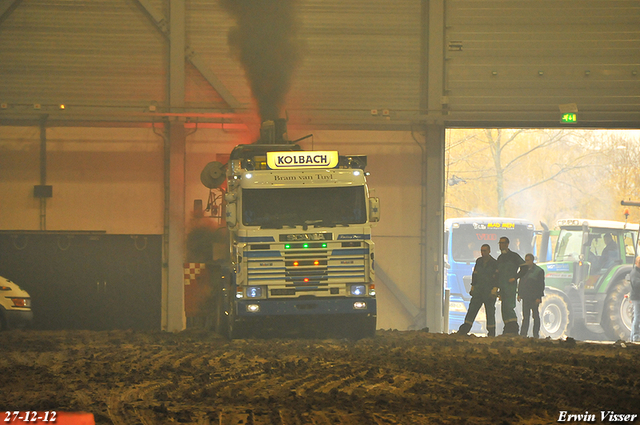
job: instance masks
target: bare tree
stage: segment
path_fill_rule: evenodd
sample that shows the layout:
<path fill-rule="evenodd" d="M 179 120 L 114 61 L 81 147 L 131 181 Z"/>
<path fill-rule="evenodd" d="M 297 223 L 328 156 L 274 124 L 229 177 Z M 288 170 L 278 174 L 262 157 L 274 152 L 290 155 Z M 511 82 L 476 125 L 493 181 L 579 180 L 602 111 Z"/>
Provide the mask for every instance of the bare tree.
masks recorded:
<path fill-rule="evenodd" d="M 478 181 L 485 190 L 491 185 L 495 191 L 495 208 L 490 208 L 500 216 L 506 216 L 507 201 L 522 193 L 554 180 L 563 175 L 591 165 L 584 161 L 593 153 L 582 148 L 579 144 L 575 143 L 576 133 L 564 130 L 490 129 L 474 130 L 471 134 L 467 132 L 451 137 L 452 141 L 447 145 L 448 163 L 448 182 L 450 186 L 458 183 Z M 534 176 L 530 173 L 526 179 L 519 178 L 528 167 L 526 163 L 531 163 L 534 155 L 539 162 L 542 158 L 544 173 Z M 572 149 L 571 155 L 558 155 L 558 150 L 566 150 L 571 143 L 580 149 Z M 458 208 L 464 209 L 466 207 L 458 204 Z M 557 157 L 558 161 L 551 161 Z"/>

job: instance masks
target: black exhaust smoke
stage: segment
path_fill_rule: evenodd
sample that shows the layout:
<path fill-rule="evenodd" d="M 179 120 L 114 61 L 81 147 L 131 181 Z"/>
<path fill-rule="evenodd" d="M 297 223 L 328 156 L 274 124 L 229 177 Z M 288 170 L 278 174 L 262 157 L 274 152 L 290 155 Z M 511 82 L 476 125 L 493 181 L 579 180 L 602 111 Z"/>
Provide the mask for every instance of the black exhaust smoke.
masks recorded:
<path fill-rule="evenodd" d="M 228 36 L 228 41 L 233 53 L 237 56 L 245 70 L 253 96 L 257 101 L 261 121 L 277 119 L 284 104 L 285 95 L 289 91 L 294 70 L 299 61 L 300 49 L 297 33 L 298 27 L 295 17 L 295 5 L 298 0 L 221 0 L 221 4 L 236 20 L 236 26 L 231 29 Z"/>

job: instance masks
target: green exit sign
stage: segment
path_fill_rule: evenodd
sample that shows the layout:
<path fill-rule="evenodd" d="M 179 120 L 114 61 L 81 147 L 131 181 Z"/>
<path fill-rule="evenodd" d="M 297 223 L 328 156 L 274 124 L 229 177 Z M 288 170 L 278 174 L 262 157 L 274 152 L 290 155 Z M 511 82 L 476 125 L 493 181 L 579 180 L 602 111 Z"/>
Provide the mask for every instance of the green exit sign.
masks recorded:
<path fill-rule="evenodd" d="M 561 117 L 561 122 L 564 123 L 576 123 L 577 121 L 577 114 L 575 113 L 563 113 Z"/>

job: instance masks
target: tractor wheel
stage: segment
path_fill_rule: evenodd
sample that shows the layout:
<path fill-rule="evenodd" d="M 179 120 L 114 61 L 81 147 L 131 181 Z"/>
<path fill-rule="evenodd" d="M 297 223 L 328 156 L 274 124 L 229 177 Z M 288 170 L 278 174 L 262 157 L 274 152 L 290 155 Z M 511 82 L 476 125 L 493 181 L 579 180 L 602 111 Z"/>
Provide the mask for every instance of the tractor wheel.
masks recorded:
<path fill-rule="evenodd" d="M 627 296 L 630 291 L 630 283 L 623 279 L 618 281 L 610 287 L 604 306 L 602 316 L 602 325 L 605 332 L 608 337 L 613 340 L 629 340 L 633 315 L 633 305 Z"/>
<path fill-rule="evenodd" d="M 542 302 L 540 306 L 541 332 L 542 336 L 546 337 L 550 337 L 554 339 L 560 338 L 568 334 L 569 322 L 569 310 L 566 302 L 561 295 L 554 293 L 549 293 L 542 298 Z"/>

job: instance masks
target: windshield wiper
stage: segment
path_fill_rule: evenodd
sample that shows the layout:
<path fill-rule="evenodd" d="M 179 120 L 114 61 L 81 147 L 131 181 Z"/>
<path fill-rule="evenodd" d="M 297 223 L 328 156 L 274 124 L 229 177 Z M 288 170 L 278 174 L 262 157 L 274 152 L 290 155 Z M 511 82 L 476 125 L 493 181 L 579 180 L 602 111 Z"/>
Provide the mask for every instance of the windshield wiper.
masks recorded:
<path fill-rule="evenodd" d="M 272 222 L 269 223 L 261 224 L 260 229 L 282 229 L 283 225 Z"/>
<path fill-rule="evenodd" d="M 283 219 L 272 219 L 270 220 L 264 221 L 260 226 L 261 229 L 281 229 L 286 225 Z"/>
<path fill-rule="evenodd" d="M 351 224 L 346 220 L 340 221 L 324 219 L 325 220 L 317 220 L 317 223 L 313 225 L 315 226 L 313 227 L 330 227 L 343 226 L 347 227 Z"/>
<path fill-rule="evenodd" d="M 316 220 L 309 220 L 305 221 L 305 224 L 309 225 L 313 224 L 314 228 L 323 227 L 335 227 L 335 225 L 332 221 L 324 219 L 320 219 Z"/>

